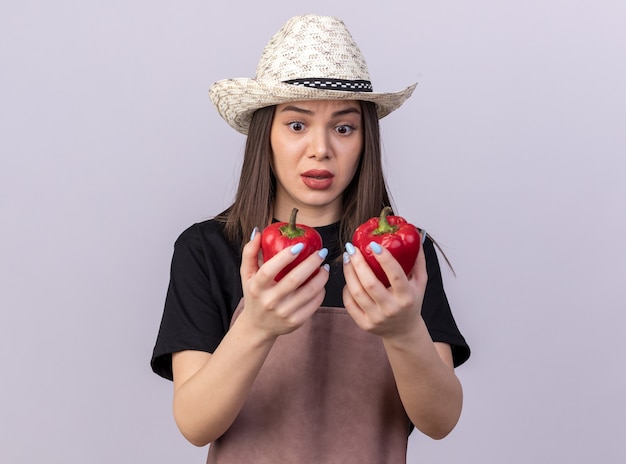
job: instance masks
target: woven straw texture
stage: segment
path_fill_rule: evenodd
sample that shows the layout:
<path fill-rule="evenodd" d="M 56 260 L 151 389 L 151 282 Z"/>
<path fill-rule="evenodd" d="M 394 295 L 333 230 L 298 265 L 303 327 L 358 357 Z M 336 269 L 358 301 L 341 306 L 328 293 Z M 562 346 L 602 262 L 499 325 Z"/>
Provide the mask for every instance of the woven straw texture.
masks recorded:
<path fill-rule="evenodd" d="M 271 39 L 265 47 L 257 67 L 255 78 L 240 78 L 220 80 L 212 85 L 209 91 L 210 98 L 225 121 L 239 132 L 246 135 L 253 112 L 260 108 L 293 101 L 339 99 L 370 101 L 376 103 L 379 119 L 400 107 L 413 92 L 415 84 L 395 93 L 382 93 L 314 88 L 285 83 L 285 81 L 313 78 L 370 81 L 369 72 L 363 55 L 342 21 L 338 18 L 308 14 L 291 18 Z"/>

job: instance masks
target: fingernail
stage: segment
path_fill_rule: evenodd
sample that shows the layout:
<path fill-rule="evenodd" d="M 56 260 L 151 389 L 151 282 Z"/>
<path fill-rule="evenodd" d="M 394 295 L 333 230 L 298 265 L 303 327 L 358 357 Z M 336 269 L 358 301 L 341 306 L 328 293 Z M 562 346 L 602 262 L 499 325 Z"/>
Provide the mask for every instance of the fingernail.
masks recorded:
<path fill-rule="evenodd" d="M 377 243 L 372 241 L 369 245 L 372 251 L 376 254 L 380 254 L 382 251 L 382 247 Z"/>
<path fill-rule="evenodd" d="M 252 241 L 255 237 L 258 231 L 258 227 L 254 227 L 253 231 L 252 232 L 250 237 L 250 241 Z"/>
<path fill-rule="evenodd" d="M 421 244 L 423 245 L 426 239 L 427 233 L 425 230 L 426 229 L 422 229 L 421 231 L 422 235 Z"/>
<path fill-rule="evenodd" d="M 301 241 L 300 243 L 298 243 L 292 247 L 291 246 L 291 250 L 290 250 L 293 255 L 296 255 L 302 251 L 304 247 L 304 245 Z"/>
<path fill-rule="evenodd" d="M 322 267 L 328 272 L 330 272 L 330 265 L 328 264 L 324 264 Z"/>
<path fill-rule="evenodd" d="M 356 251 L 354 246 L 349 242 L 347 242 L 345 246 L 345 248 L 347 252 L 350 256 L 354 255 Z"/>
<path fill-rule="evenodd" d="M 319 254 L 320 258 L 325 259 L 327 257 L 328 253 L 328 249 L 326 248 L 322 248 L 318 253 L 318 256 Z"/>
<path fill-rule="evenodd" d="M 344 252 L 343 255 L 343 263 L 346 264 L 350 262 L 350 257 L 348 253 L 346 252 Z"/>

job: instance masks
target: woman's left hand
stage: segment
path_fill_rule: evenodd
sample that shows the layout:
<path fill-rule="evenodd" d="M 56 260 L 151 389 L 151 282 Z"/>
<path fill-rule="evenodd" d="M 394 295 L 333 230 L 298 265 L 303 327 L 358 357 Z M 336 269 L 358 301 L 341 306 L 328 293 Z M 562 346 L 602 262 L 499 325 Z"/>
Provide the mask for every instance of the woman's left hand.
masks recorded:
<path fill-rule="evenodd" d="M 423 246 L 408 277 L 388 250 L 374 246 L 373 251 L 391 284 L 387 289 L 376 277 L 357 248 L 347 245 L 346 249 L 351 253 L 344 255 L 344 272 L 346 283 L 343 292 L 344 306 L 359 327 L 369 332 L 380 336 L 392 369 L 397 388 L 404 407 L 412 423 L 425 434 L 436 439 L 444 438 L 455 426 L 461 413 L 463 396 L 460 383 L 454 372 L 452 354 L 449 344 L 433 343 L 421 314 L 421 309 L 428 280 Z"/>
<path fill-rule="evenodd" d="M 427 282 L 427 274 L 423 246 L 420 250 L 412 270 L 407 277 L 397 261 L 386 248 L 373 246 L 374 255 L 387 275 L 391 285 L 387 289 L 377 278 L 358 249 L 351 244 L 347 244 L 344 256 L 344 273 L 346 284 L 343 290 L 344 305 L 351 316 L 362 329 L 385 338 L 400 337 L 415 330 L 421 319 L 421 309 Z"/>

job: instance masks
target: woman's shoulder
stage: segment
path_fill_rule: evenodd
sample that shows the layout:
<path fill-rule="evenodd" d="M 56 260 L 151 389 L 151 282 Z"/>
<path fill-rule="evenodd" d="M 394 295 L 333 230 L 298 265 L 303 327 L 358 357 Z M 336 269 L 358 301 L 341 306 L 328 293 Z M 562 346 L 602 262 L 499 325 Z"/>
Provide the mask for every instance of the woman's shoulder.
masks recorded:
<path fill-rule="evenodd" d="M 194 223 L 185 229 L 178 237 L 175 242 L 175 247 L 185 246 L 189 247 L 206 249 L 221 248 L 225 246 L 229 249 L 235 250 L 236 248 L 227 238 L 224 232 L 225 225 L 223 221 L 215 218 L 210 218 Z"/>
<path fill-rule="evenodd" d="M 187 242 L 197 240 L 203 237 L 209 237 L 217 235 L 220 236 L 224 236 L 224 223 L 216 218 L 210 218 L 192 224 L 182 231 L 176 241 Z"/>

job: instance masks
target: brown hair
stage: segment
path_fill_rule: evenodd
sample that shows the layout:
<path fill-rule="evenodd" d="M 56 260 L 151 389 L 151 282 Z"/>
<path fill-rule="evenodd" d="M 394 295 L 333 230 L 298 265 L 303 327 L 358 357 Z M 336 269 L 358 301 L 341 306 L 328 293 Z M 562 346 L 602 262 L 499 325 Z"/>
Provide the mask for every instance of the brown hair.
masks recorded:
<path fill-rule="evenodd" d="M 244 237 L 251 233 L 255 226 L 261 229 L 270 222 L 275 195 L 276 180 L 271 168 L 271 157 L 270 132 L 274 114 L 275 105 L 257 110 L 252 118 L 245 147 L 243 163 L 237 191 L 233 204 L 215 218 L 225 223 L 225 235 L 235 244 L 243 245 Z M 361 101 L 361 105 L 364 134 L 363 149 L 355 175 L 343 194 L 343 202 L 340 229 L 340 244 L 350 240 L 356 227 L 371 217 L 378 216 L 384 206 L 390 205 L 391 200 L 383 174 L 379 123 L 375 103 Z"/>

